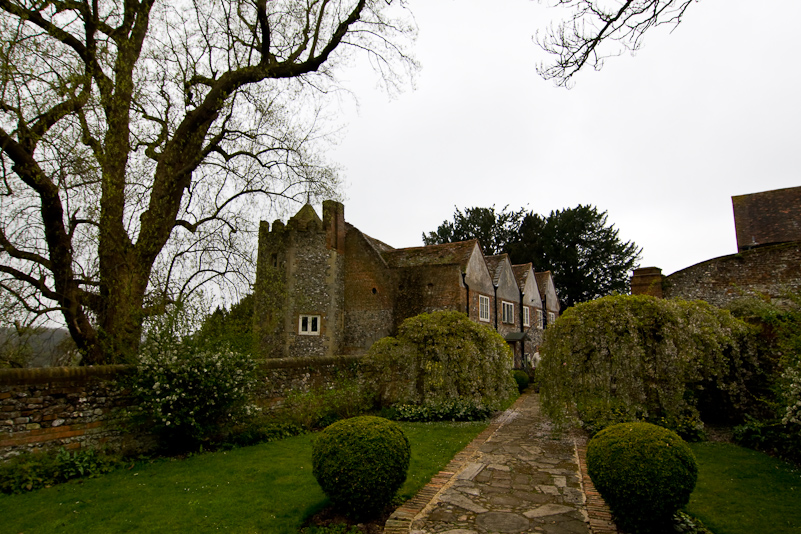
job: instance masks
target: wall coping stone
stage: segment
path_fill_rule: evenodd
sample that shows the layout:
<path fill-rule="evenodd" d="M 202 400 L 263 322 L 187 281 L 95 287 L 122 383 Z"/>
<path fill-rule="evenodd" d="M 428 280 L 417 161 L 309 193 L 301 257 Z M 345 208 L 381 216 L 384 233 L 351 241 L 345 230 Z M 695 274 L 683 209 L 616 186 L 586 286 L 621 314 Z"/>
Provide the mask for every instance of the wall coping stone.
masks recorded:
<path fill-rule="evenodd" d="M 705 265 L 723 261 L 724 260 L 741 260 L 753 255 L 760 255 L 766 252 L 785 249 L 796 249 L 801 248 L 801 241 L 776 244 L 772 244 L 759 246 L 742 251 L 709 259 L 684 268 L 674 272 L 666 276 L 668 279 L 680 273 Z"/>
<path fill-rule="evenodd" d="M 0 385 L 21 385 L 68 381 L 72 381 L 85 378 L 94 377 L 105 379 L 113 378 L 127 371 L 133 370 L 133 365 L 114 365 L 83 366 L 75 367 L 56 367 L 9 369 L 0 369 Z"/>
<path fill-rule="evenodd" d="M 345 365 L 353 363 L 359 363 L 364 359 L 364 355 L 339 355 L 335 356 L 301 357 L 277 358 L 269 358 L 259 363 L 265 369 L 284 369 L 288 368 L 321 367 L 331 365 Z"/>

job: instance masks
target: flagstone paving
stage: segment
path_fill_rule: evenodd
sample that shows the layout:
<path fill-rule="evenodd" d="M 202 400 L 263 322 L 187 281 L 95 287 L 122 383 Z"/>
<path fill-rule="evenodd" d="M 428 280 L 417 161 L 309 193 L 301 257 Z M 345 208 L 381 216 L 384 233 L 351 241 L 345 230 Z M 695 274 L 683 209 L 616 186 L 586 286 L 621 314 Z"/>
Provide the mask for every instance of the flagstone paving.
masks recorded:
<path fill-rule="evenodd" d="M 398 509 L 385 524 L 385 534 L 474 534 L 497 533 L 603 534 L 618 533 L 605 505 L 582 470 L 585 441 L 583 436 L 555 432 L 551 423 L 541 412 L 538 394 L 529 393 L 521 396 L 512 407 L 491 422 L 489 427 L 466 448 L 414 498 Z"/>

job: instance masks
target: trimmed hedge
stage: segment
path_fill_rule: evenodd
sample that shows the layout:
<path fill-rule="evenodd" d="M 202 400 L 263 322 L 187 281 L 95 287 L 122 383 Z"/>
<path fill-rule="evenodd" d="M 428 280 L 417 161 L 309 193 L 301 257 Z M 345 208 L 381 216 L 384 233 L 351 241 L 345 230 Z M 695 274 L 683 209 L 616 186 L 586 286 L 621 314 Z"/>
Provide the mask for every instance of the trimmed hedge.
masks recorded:
<path fill-rule="evenodd" d="M 372 416 L 362 416 L 336 422 L 322 431 L 313 444 L 312 456 L 313 474 L 323 490 L 337 508 L 349 516 L 359 519 L 376 515 L 390 504 L 395 494 L 405 481 L 411 454 L 409 442 L 398 425 L 386 419 Z"/>
<path fill-rule="evenodd" d="M 667 429 L 647 423 L 621 423 L 609 427 L 599 433 L 589 442 L 587 450 L 587 465 L 590 478 L 613 512 L 619 525 L 629 532 L 637 532 L 668 524 L 677 511 L 688 503 L 697 480 L 698 467 L 691 449 L 677 434 Z"/>

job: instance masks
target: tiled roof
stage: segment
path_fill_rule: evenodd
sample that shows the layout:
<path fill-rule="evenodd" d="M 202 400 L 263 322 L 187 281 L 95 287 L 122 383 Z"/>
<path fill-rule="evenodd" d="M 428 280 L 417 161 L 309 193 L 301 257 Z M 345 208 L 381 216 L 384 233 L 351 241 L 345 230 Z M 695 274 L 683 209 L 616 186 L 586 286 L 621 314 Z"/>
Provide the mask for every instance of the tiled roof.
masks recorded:
<path fill-rule="evenodd" d="M 365 234 L 351 224 L 346 222 L 346 232 L 349 234 L 354 231 L 369 247 L 373 249 L 377 257 L 385 266 L 387 265 L 386 260 L 382 254 L 384 252 L 390 250 L 394 250 L 392 247 L 384 243 Z"/>
<path fill-rule="evenodd" d="M 527 263 L 525 264 L 517 265 L 513 265 L 512 268 L 518 285 L 522 292 L 523 288 L 524 289 L 528 274 L 532 272 L 533 268 L 533 263 Z"/>
<path fill-rule="evenodd" d="M 485 256 L 485 260 L 488 268 L 492 276 L 493 282 L 496 286 L 499 284 L 500 277 L 502 270 L 502 266 L 506 260 L 508 263 L 508 254 L 499 254 L 501 255 Z"/>
<path fill-rule="evenodd" d="M 739 251 L 761 245 L 773 244 L 786 242 L 801 241 L 801 187 L 794 187 L 732 197 L 737 243 Z"/>
<path fill-rule="evenodd" d="M 371 237 L 363 233 L 362 234 L 364 237 L 377 251 L 381 252 L 385 252 L 395 250 L 394 248 L 387 244 L 381 241 Z"/>
<path fill-rule="evenodd" d="M 459 265 L 464 273 L 472 253 L 477 245 L 478 241 L 474 239 L 468 241 L 399 249 L 380 251 L 390 267 L 410 267 L 428 265 L 447 265 L 452 264 Z"/>
<path fill-rule="evenodd" d="M 543 272 L 535 273 L 535 276 L 541 297 L 545 297 L 545 293 L 547 289 L 549 281 L 552 277 L 550 271 L 545 271 Z"/>

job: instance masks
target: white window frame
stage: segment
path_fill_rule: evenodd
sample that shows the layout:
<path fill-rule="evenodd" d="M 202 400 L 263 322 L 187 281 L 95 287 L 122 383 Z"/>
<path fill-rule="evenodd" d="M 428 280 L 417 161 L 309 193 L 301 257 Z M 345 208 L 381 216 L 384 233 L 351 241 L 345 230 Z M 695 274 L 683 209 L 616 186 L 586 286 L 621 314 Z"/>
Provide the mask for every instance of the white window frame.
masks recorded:
<path fill-rule="evenodd" d="M 549 311 L 548 314 L 548 325 L 550 325 L 554 323 L 556 318 L 555 313 Z"/>
<path fill-rule="evenodd" d="M 319 336 L 321 327 L 321 315 L 299 314 L 298 333 L 300 335 Z M 306 320 L 305 329 L 304 328 L 304 319 Z"/>
<path fill-rule="evenodd" d="M 479 295 L 479 321 L 490 322 L 490 301 L 489 297 L 483 295 Z"/>
<path fill-rule="evenodd" d="M 523 326 L 525 327 L 529 327 L 530 325 L 530 308 L 527 306 L 523 306 Z"/>
<path fill-rule="evenodd" d="M 502 301 L 502 322 L 508 324 L 515 324 L 514 309 L 514 303 Z"/>
<path fill-rule="evenodd" d="M 536 311 L 536 326 L 541 329 L 543 326 L 543 317 L 542 310 L 538 309 Z"/>

